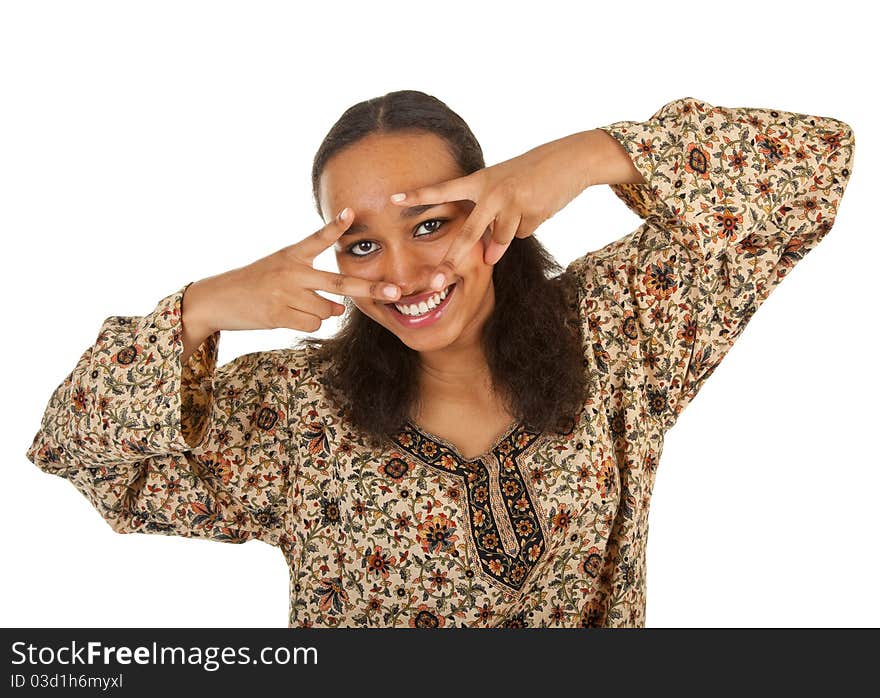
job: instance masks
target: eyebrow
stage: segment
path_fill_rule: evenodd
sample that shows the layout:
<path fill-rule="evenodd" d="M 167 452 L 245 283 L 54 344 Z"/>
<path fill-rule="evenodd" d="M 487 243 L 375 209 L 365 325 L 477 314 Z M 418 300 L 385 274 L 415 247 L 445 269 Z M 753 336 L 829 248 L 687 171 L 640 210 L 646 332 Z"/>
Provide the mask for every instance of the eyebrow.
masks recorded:
<path fill-rule="evenodd" d="M 401 209 L 400 214 L 400 219 L 407 219 L 416 217 L 428 210 L 435 207 L 443 205 L 443 203 L 425 204 L 413 206 Z M 367 224 L 355 222 L 344 232 L 342 236 L 357 234 L 365 232 L 369 229 Z"/>

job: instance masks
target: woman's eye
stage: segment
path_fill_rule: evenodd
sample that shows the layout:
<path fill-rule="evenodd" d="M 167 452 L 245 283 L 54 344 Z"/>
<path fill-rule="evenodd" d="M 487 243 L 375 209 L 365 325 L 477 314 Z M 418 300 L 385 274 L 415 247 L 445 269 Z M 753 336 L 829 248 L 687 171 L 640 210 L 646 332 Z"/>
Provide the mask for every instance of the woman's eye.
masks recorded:
<path fill-rule="evenodd" d="M 430 219 L 420 224 L 416 229 L 429 224 L 434 223 L 438 223 L 441 224 L 432 229 L 434 230 L 429 230 L 428 233 L 429 234 L 437 231 L 448 219 L 442 219 L 437 218 L 433 219 Z"/>
<path fill-rule="evenodd" d="M 353 256 L 358 256 L 362 257 L 370 254 L 370 250 L 368 250 L 363 254 L 354 250 L 361 249 L 361 246 L 367 246 L 375 244 L 368 240 L 362 240 L 355 243 L 346 249 L 347 253 Z"/>
<path fill-rule="evenodd" d="M 373 253 L 369 246 L 375 244 L 369 240 L 360 240 L 348 247 L 346 251 L 349 255 L 357 257 L 365 257 Z M 417 235 L 418 238 L 429 236 L 437 232 L 449 219 L 447 218 L 436 218 L 427 220 L 419 224 L 414 230 L 418 230 L 424 226 L 428 226 L 432 229 L 421 235 Z"/>

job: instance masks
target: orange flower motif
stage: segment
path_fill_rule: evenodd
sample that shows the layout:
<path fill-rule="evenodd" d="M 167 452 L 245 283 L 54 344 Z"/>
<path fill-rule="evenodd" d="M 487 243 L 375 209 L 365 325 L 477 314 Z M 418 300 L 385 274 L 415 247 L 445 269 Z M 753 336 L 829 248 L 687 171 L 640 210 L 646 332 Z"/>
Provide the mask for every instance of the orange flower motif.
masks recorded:
<path fill-rule="evenodd" d="M 516 561 L 518 562 L 514 563 L 510 570 L 510 579 L 515 583 L 520 582 L 524 577 L 527 571 L 525 567 L 522 562 Z"/>
<path fill-rule="evenodd" d="M 495 613 L 492 606 L 487 602 L 477 609 L 477 613 L 476 620 L 481 623 L 487 623 L 492 617 Z"/>
<path fill-rule="evenodd" d="M 835 151 L 841 146 L 840 141 L 841 133 L 838 131 L 833 133 L 822 136 L 822 139 L 825 143 L 827 148 L 826 152 L 830 153 Z"/>
<path fill-rule="evenodd" d="M 637 157 L 647 157 L 649 160 L 653 155 L 655 151 L 655 147 L 653 144 L 653 139 L 643 139 L 636 145 L 636 151 Z"/>
<path fill-rule="evenodd" d="M 614 461 L 610 458 L 605 458 L 598 468 L 596 478 L 597 486 L 603 498 L 608 498 L 613 491 L 615 486 L 614 473 L 615 466 Z"/>
<path fill-rule="evenodd" d="M 737 231 L 741 228 L 743 222 L 743 218 L 742 214 L 736 214 L 730 207 L 725 207 L 722 212 L 714 214 L 714 218 L 719 227 L 717 233 L 718 239 L 726 239 L 735 240 Z"/>
<path fill-rule="evenodd" d="M 527 498 L 524 493 L 521 497 L 514 502 L 514 508 L 519 512 L 525 512 L 530 509 L 530 505 Z"/>
<path fill-rule="evenodd" d="M 643 276 L 643 282 L 648 293 L 660 300 L 664 300 L 670 297 L 678 288 L 678 281 L 672 266 L 665 262 L 661 262 L 657 264 L 651 263 Z"/>
<path fill-rule="evenodd" d="M 416 610 L 415 614 L 409 619 L 409 626 L 413 628 L 437 628 L 445 626 L 446 620 L 444 616 L 431 609 L 425 604 L 420 604 Z"/>
<path fill-rule="evenodd" d="M 580 482 L 585 482 L 589 479 L 590 475 L 590 470 L 587 464 L 582 464 L 578 469 L 578 478 Z"/>
<path fill-rule="evenodd" d="M 429 461 L 435 455 L 437 451 L 436 445 L 433 441 L 425 440 L 421 443 L 420 448 L 421 454 L 425 456 Z"/>
<path fill-rule="evenodd" d="M 695 175 L 702 179 L 709 179 L 709 154 L 699 144 L 693 143 L 689 143 L 687 147 L 687 152 L 685 160 L 685 172 Z"/>
<path fill-rule="evenodd" d="M 564 504 L 560 506 L 559 511 L 552 516 L 551 519 L 552 526 L 555 531 L 562 531 L 568 528 L 568 527 L 571 522 L 571 513 Z"/>
<path fill-rule="evenodd" d="M 755 182 L 755 185 L 762 197 L 769 199 L 773 194 L 775 190 L 772 184 L 768 178 L 760 179 Z"/>
<path fill-rule="evenodd" d="M 637 343 L 639 337 L 638 326 L 638 322 L 635 314 L 633 310 L 629 309 L 624 312 L 621 324 L 623 335 L 630 344 L 633 345 Z"/>
<path fill-rule="evenodd" d="M 743 254 L 746 258 L 750 258 L 760 256 L 766 252 L 761 243 L 761 239 L 755 233 L 751 233 L 737 244 L 735 249 L 738 254 Z"/>
<path fill-rule="evenodd" d="M 234 474 L 233 466 L 233 462 L 223 456 L 220 452 L 213 451 L 204 453 L 201 458 L 213 474 L 220 479 L 224 486 L 230 482 Z"/>
<path fill-rule="evenodd" d="M 446 584 L 450 582 L 447 572 L 442 570 L 436 570 L 427 578 L 432 587 L 437 590 L 442 590 Z"/>
<path fill-rule="evenodd" d="M 483 547 L 492 550 L 498 548 L 499 544 L 498 538 L 494 532 L 488 532 L 483 535 L 481 540 Z"/>
<path fill-rule="evenodd" d="M 368 550 L 364 560 L 364 564 L 367 568 L 368 572 L 380 575 L 385 579 L 389 578 L 390 567 L 396 564 L 397 561 L 395 557 L 386 555 L 381 546 L 376 546 L 372 551 Z"/>
<path fill-rule="evenodd" d="M 746 157 L 742 150 L 736 150 L 726 156 L 730 166 L 732 169 L 741 173 L 743 169 L 748 162 Z"/>
<path fill-rule="evenodd" d="M 591 546 L 587 551 L 586 555 L 578 567 L 579 572 L 593 578 L 597 577 L 601 571 L 602 559 L 599 550 L 596 546 Z"/>
<path fill-rule="evenodd" d="M 73 392 L 72 398 L 72 402 L 75 412 L 85 412 L 87 409 L 87 393 L 83 388 L 79 387 Z"/>
<path fill-rule="evenodd" d="M 451 553 L 454 549 L 458 537 L 455 533 L 456 527 L 455 523 L 442 512 L 438 512 L 430 515 L 419 523 L 417 529 L 418 539 L 424 551 L 430 553 L 447 552 Z"/>
<path fill-rule="evenodd" d="M 451 471 L 455 471 L 456 461 L 452 455 L 448 454 L 442 454 L 436 463 L 445 469 Z"/>
<path fill-rule="evenodd" d="M 533 544 L 535 545 L 530 546 L 527 553 L 529 560 L 533 562 L 537 560 L 540 556 L 543 550 L 543 545 Z"/>
<path fill-rule="evenodd" d="M 397 457 L 393 457 L 382 463 L 379 468 L 380 473 L 387 477 L 396 483 L 400 483 L 403 479 L 410 469 L 410 464 L 401 458 Z"/>
<path fill-rule="evenodd" d="M 519 521 L 516 525 L 516 532 L 520 538 L 526 538 L 532 534 L 534 530 L 532 523 L 528 519 L 524 519 Z"/>
<path fill-rule="evenodd" d="M 775 137 L 764 134 L 758 134 L 755 138 L 755 142 L 759 153 L 765 156 L 768 163 L 772 166 L 774 166 L 789 156 L 789 148 L 787 144 Z"/>
<path fill-rule="evenodd" d="M 137 344 L 132 344 L 121 349 L 109 358 L 112 363 L 123 366 L 131 364 L 139 358 L 143 352 L 143 348 Z"/>
<path fill-rule="evenodd" d="M 697 333 L 697 324 L 696 320 L 691 318 L 690 314 L 686 314 L 684 324 L 677 334 L 677 339 L 682 340 L 685 344 L 690 345 L 695 342 Z"/>
<path fill-rule="evenodd" d="M 807 197 L 797 203 L 802 210 L 804 215 L 798 216 L 799 220 L 803 220 L 805 218 L 809 219 L 811 214 L 815 214 L 816 212 L 821 210 L 816 196 L 811 197 Z M 815 216 L 816 221 L 821 220 L 821 213 Z"/>
<path fill-rule="evenodd" d="M 276 425 L 286 423 L 286 418 L 285 413 L 274 405 L 263 405 L 255 414 L 254 421 L 258 428 L 265 431 L 270 435 L 274 435 Z"/>

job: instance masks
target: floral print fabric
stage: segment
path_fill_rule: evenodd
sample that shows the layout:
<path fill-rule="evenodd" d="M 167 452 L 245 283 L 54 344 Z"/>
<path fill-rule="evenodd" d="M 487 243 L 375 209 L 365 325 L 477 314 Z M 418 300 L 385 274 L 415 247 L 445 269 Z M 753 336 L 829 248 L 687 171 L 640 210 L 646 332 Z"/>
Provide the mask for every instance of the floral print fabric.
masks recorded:
<path fill-rule="evenodd" d="M 601 128 L 624 146 L 646 183 L 611 186 L 613 191 L 644 221 L 633 233 L 571 262 L 566 271 L 576 282 L 571 308 L 580 324 L 589 394 L 580 412 L 559 432 L 535 433 L 515 423 L 480 458 L 464 459 L 453 444 L 409 422 L 380 449 L 371 449 L 327 398 L 318 379 L 325 368 L 305 346 L 247 354 L 217 367 L 219 332 L 209 336 L 182 366 L 181 303 L 186 286 L 167 296 L 146 317 L 107 317 L 96 340 L 52 395 L 27 457 L 42 470 L 70 480 L 115 531 L 187 536 L 236 543 L 259 539 L 280 549 L 290 569 L 289 627 L 643 627 L 648 506 L 665 433 L 718 365 L 767 295 L 831 228 L 852 169 L 855 138 L 850 127 L 839 120 L 760 108 L 722 108 L 691 97 L 669 102 L 645 122 L 621 121 Z"/>

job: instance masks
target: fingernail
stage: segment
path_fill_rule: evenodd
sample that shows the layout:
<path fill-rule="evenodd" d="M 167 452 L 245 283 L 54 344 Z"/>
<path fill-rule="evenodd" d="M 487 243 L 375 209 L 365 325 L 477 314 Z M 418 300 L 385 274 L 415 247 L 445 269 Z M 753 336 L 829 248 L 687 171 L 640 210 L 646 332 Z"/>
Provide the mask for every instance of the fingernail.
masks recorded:
<path fill-rule="evenodd" d="M 398 293 L 397 287 L 393 286 L 385 286 L 383 289 L 383 294 L 387 297 L 392 299 L 397 297 Z"/>
<path fill-rule="evenodd" d="M 341 220 L 345 219 L 348 215 L 349 209 L 350 208 L 346 207 L 339 214 L 338 218 Z"/>
<path fill-rule="evenodd" d="M 439 273 L 433 277 L 432 286 L 432 290 L 438 290 L 442 289 L 445 283 L 445 277 L 443 273 Z"/>
<path fill-rule="evenodd" d="M 390 196 L 392 202 L 398 203 L 402 201 L 406 198 L 406 194 L 404 193 L 397 193 Z"/>

